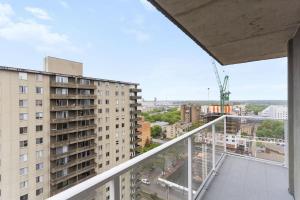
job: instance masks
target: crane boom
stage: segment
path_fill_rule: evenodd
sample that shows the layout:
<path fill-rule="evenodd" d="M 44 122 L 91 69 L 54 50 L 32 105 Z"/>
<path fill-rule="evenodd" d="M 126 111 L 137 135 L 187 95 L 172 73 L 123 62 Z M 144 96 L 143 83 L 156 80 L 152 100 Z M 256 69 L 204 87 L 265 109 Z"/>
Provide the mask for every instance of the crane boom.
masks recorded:
<path fill-rule="evenodd" d="M 214 69 L 215 74 L 219 88 L 220 92 L 220 101 L 221 115 L 225 114 L 224 113 L 225 100 L 226 101 L 230 100 L 229 99 L 230 92 L 225 90 L 227 90 L 227 89 L 229 78 L 229 77 L 227 74 L 224 78 L 223 85 L 221 82 L 217 67 L 215 61 L 213 60 L 212 62 Z"/>
<path fill-rule="evenodd" d="M 215 61 L 213 59 L 212 63 L 214 68 L 215 75 L 217 79 L 218 85 L 220 90 L 222 90 L 223 87 L 222 86 L 218 71 L 218 69 L 217 69 Z"/>

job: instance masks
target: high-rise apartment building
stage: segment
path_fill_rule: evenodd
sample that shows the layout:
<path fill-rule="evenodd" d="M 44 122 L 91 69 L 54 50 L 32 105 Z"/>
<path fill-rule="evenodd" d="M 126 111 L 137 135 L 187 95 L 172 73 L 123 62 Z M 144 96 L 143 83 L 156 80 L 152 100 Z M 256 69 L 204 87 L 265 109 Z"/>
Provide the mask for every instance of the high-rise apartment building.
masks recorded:
<path fill-rule="evenodd" d="M 200 120 L 201 107 L 200 106 L 192 105 L 182 105 L 181 108 L 181 121 L 187 123 L 192 123 L 196 122 Z"/>
<path fill-rule="evenodd" d="M 0 182 L 1 195 L 0 199 L 18 199 L 22 200 L 33 199 L 43 199 L 62 191 L 127 160 L 135 156 L 138 145 L 138 116 L 140 112 L 137 108 L 140 97 L 138 94 L 141 90 L 137 88 L 139 84 L 93 78 L 83 77 L 82 72 L 83 67 L 81 63 L 48 57 L 45 60 L 45 71 L 38 71 L 6 67 L 0 67 L 0 173 L 1 177 Z M 130 195 L 130 175 L 124 177 L 121 182 L 128 190 L 124 189 L 123 200 Z M 103 194 L 106 200 L 109 194 Z"/>

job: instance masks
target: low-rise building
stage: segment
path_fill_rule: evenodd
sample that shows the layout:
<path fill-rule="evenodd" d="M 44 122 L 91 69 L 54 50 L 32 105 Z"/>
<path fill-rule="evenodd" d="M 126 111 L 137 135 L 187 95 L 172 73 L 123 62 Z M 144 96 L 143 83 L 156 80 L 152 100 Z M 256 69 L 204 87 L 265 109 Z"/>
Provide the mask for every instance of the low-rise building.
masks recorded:
<path fill-rule="evenodd" d="M 140 133 L 139 138 L 140 136 L 141 141 L 139 142 L 139 146 L 143 147 L 145 146 L 147 142 L 151 142 L 151 126 L 150 122 L 145 121 L 143 116 L 142 118 L 141 116 L 141 120 L 139 122 L 140 126 L 138 130 Z"/>
<path fill-rule="evenodd" d="M 172 139 L 177 137 L 188 131 L 188 130 L 191 126 L 191 123 L 182 123 L 178 122 L 178 123 L 173 124 L 166 127 L 166 138 L 168 139 Z"/>

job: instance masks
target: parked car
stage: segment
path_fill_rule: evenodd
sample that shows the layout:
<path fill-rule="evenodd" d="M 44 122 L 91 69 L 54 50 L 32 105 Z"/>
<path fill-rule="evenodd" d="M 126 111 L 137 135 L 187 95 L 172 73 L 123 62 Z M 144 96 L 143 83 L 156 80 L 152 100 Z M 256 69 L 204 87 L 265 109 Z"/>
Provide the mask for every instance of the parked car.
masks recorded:
<path fill-rule="evenodd" d="M 147 185 L 150 185 L 150 181 L 147 179 L 141 179 L 141 182 Z"/>

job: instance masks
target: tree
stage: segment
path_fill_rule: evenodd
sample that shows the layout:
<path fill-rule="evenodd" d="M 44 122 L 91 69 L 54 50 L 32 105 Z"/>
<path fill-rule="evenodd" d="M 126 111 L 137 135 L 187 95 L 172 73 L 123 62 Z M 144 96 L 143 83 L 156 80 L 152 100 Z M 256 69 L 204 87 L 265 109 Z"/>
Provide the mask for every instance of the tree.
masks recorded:
<path fill-rule="evenodd" d="M 274 138 L 283 139 L 284 137 L 284 124 L 282 121 L 266 120 L 262 122 L 258 128 L 256 134 L 257 137 L 261 137 Z"/>
<path fill-rule="evenodd" d="M 255 115 L 259 115 L 257 114 L 263 110 L 268 107 L 268 105 L 258 104 L 247 104 L 246 107 L 246 111 L 249 112 L 254 112 Z"/>
<path fill-rule="evenodd" d="M 162 131 L 162 128 L 160 126 L 156 125 L 152 127 L 151 128 L 151 136 L 155 138 L 155 137 L 159 137 Z"/>

